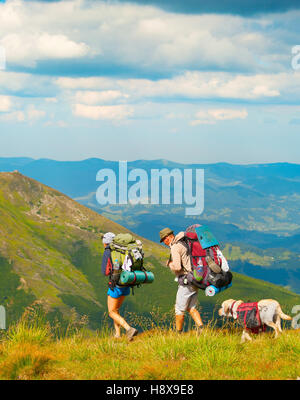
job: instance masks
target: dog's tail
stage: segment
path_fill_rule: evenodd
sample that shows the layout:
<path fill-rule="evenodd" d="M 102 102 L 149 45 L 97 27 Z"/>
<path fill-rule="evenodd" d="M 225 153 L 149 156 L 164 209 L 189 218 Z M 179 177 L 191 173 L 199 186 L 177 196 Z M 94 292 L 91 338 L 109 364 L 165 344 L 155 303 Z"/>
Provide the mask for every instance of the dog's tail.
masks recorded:
<path fill-rule="evenodd" d="M 286 320 L 292 320 L 292 317 L 288 316 L 289 315 L 284 314 L 279 304 L 277 308 L 278 315 L 279 315 L 281 319 Z"/>

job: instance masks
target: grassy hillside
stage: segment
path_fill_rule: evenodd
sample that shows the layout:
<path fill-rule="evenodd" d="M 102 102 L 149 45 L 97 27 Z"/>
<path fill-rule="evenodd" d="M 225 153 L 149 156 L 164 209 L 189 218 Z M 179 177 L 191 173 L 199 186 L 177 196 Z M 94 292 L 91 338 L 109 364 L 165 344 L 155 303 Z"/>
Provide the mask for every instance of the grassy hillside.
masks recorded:
<path fill-rule="evenodd" d="M 8 324 L 20 316 L 26 306 L 36 300 L 42 301 L 50 317 L 68 320 L 72 309 L 77 313 L 78 320 L 83 315 L 88 315 L 90 328 L 98 329 L 106 310 L 106 278 L 101 275 L 100 270 L 103 247 L 100 238 L 100 232 L 112 231 L 117 233 L 127 231 L 124 227 L 79 204 L 65 195 L 19 173 L 0 173 L 0 302 L 7 307 Z M 168 252 L 163 246 L 140 237 L 144 244 L 147 267 L 154 271 L 156 278 L 154 283 L 135 290 L 135 295 L 128 298 L 125 308 L 128 312 L 133 311 L 146 316 L 155 309 L 160 308 L 160 312 L 165 313 L 173 309 L 177 286 L 170 271 L 164 267 Z M 211 314 L 216 303 L 228 297 L 254 300 L 269 297 L 278 299 L 288 313 L 294 304 L 300 304 L 300 297 L 289 291 L 274 285 L 235 273 L 233 287 L 214 298 L 206 298 L 203 291 L 198 295 L 203 310 Z"/>
<path fill-rule="evenodd" d="M 125 338 L 114 339 L 107 328 L 91 335 L 82 328 L 78 328 L 57 339 L 49 326 L 34 314 L 34 319 L 30 321 L 29 313 L 27 318 L 23 317 L 18 323 L 13 325 L 6 334 L 2 334 L 0 342 L 0 379 L 26 380 L 31 379 L 56 380 L 91 379 L 132 381 L 142 379 L 146 380 L 161 379 L 165 380 L 238 379 L 298 379 L 300 375 L 300 330 L 285 330 L 276 340 L 272 331 L 253 337 L 253 341 L 241 344 L 241 330 L 230 324 L 218 329 L 207 327 L 198 338 L 193 330 L 180 335 L 168 328 L 156 327 L 137 336 L 133 342 L 128 343 Z"/>

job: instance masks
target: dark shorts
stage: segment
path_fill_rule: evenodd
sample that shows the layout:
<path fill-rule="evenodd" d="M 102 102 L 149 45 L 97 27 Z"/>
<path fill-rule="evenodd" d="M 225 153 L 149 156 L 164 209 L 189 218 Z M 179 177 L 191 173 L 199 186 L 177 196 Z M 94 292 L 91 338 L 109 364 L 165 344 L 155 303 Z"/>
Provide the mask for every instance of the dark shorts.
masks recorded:
<path fill-rule="evenodd" d="M 130 287 L 117 287 L 117 286 L 113 289 L 108 289 L 107 295 L 113 298 L 120 298 L 122 296 L 126 296 L 130 294 Z"/>

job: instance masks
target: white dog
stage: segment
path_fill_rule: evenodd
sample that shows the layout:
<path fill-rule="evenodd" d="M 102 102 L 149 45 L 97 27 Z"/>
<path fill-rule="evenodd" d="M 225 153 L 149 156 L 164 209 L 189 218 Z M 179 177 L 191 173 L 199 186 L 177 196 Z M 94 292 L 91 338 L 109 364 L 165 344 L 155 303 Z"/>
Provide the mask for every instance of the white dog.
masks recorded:
<path fill-rule="evenodd" d="M 280 331 L 282 333 L 281 324 L 281 319 L 287 320 L 291 320 L 292 318 L 282 312 L 280 305 L 276 300 L 268 299 L 263 299 L 265 300 L 260 300 L 257 304 L 258 311 L 261 327 L 266 325 L 273 328 L 275 332 L 275 337 L 276 339 Z M 218 312 L 219 316 L 231 317 L 238 320 L 239 314 L 239 307 L 251 303 L 245 303 L 241 300 L 236 301 L 232 299 L 224 300 L 221 307 Z M 246 340 L 252 340 L 248 332 L 249 328 L 248 329 L 245 322 L 241 340 L 242 344 Z"/>

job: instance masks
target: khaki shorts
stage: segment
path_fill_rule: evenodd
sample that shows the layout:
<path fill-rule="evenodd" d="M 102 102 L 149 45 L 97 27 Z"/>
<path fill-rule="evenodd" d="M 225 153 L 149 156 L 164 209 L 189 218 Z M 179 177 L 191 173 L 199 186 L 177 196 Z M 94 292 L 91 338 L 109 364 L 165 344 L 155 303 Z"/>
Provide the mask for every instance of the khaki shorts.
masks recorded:
<path fill-rule="evenodd" d="M 198 301 L 197 297 L 198 293 L 198 289 L 194 286 L 190 285 L 184 286 L 180 285 L 179 284 L 176 298 L 175 309 L 175 314 L 178 315 L 182 315 L 188 310 L 196 307 Z"/>

